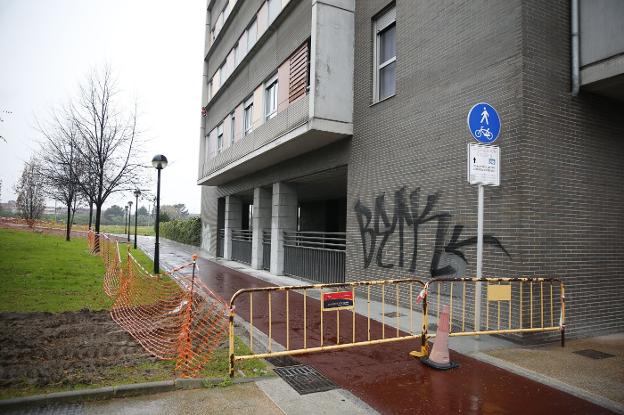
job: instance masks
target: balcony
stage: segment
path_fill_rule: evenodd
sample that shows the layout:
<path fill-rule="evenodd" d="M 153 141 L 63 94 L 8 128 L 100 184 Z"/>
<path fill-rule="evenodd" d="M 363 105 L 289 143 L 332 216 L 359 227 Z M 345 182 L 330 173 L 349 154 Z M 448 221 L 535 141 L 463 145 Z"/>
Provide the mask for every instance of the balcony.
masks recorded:
<path fill-rule="evenodd" d="M 624 102 L 624 24 L 624 2 L 617 0 L 581 0 L 580 5 L 580 77 L 582 90 L 610 97 Z"/>
<path fill-rule="evenodd" d="M 200 177 L 197 184 L 204 185 L 217 186 L 238 178 L 332 143 L 352 134 L 352 124 L 335 121 L 309 118 L 309 94 L 290 105 L 284 110 L 224 150 L 218 153 L 214 157 L 205 159 L 200 169 Z"/>
<path fill-rule="evenodd" d="M 354 2 L 333 0 L 322 2 L 312 2 L 310 39 L 276 68 L 278 86 L 277 113 L 272 118 L 264 120 L 264 108 L 268 90 L 266 85 L 253 85 L 253 90 L 244 91 L 251 95 L 246 101 L 237 103 L 235 108 L 218 108 L 217 113 L 230 113 L 223 119 L 213 119 L 204 128 L 205 138 L 200 146 L 198 185 L 218 186 L 325 146 L 352 135 L 354 42 Z M 247 134 L 242 133 L 242 124 L 247 106 L 252 107 L 254 129 Z M 236 95 L 240 91 L 226 82 L 219 91 L 220 96 L 228 96 L 230 86 Z M 276 20 L 276 24 L 288 27 L 290 15 L 284 15 L 283 20 Z M 254 71 L 254 67 L 239 67 L 237 71 Z M 227 143 L 233 135 L 234 140 L 228 147 Z M 269 34 L 262 38 L 267 43 Z M 244 60 L 240 66 L 249 64 Z"/>

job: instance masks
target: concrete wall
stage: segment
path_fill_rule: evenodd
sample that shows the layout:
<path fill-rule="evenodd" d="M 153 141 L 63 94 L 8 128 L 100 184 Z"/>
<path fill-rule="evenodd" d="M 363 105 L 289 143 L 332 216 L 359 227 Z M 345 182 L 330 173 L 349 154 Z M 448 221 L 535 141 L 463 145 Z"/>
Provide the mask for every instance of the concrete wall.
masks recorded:
<path fill-rule="evenodd" d="M 624 1 L 618 0 L 580 0 L 579 4 L 580 24 L 580 32 L 581 66 L 583 66 L 624 53 Z"/>
<path fill-rule="evenodd" d="M 354 15 L 355 1 L 342 0 L 320 1 L 312 0 L 312 29 L 310 66 L 311 70 L 310 89 L 310 118 L 318 118 L 351 123 L 353 108 L 353 63 L 354 41 Z"/>

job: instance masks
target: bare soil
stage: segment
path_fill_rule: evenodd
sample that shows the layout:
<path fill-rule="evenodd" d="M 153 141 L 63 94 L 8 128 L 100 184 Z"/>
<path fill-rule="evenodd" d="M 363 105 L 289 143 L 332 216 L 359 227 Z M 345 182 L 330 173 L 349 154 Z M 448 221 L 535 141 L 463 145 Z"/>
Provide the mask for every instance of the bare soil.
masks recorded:
<path fill-rule="evenodd" d="M 107 311 L 93 312 L 86 309 L 77 312 L 51 313 L 0 313 L 0 393 L 4 389 L 3 395 L 7 395 L 7 389 L 17 389 L 32 388 L 45 390 L 56 387 L 64 389 L 78 385 L 98 385 L 117 380 L 121 377 L 147 378 L 165 378 L 173 376 L 172 370 L 150 355 L 111 319 Z"/>

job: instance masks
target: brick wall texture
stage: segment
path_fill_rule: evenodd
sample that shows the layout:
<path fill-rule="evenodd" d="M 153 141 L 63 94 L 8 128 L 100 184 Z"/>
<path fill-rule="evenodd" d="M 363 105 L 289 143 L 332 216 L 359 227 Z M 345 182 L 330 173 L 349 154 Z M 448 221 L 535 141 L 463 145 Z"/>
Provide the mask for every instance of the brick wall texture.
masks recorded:
<path fill-rule="evenodd" d="M 347 278 L 353 280 L 412 276 L 429 277 L 449 263 L 461 274 L 476 274 L 476 245 L 470 242 L 459 249 L 466 257 L 466 264 L 451 253 L 454 234 L 458 243 L 476 236 L 477 188 L 466 182 L 466 146 L 472 139 L 466 126 L 466 113 L 476 102 L 487 101 L 497 109 L 502 119 L 502 131 L 497 143 L 501 149 L 501 186 L 485 188 L 485 233 L 498 239 L 507 252 L 492 243 L 484 246 L 484 276 L 541 276 L 562 278 L 566 284 L 568 333 L 574 336 L 617 331 L 624 327 L 624 236 L 624 168 L 624 104 L 587 93 L 573 98 L 570 93 L 569 1 L 396 1 L 397 55 L 396 96 L 372 106 L 373 26 L 374 16 L 392 3 L 385 0 L 357 1 L 356 13 L 354 133 L 348 172 L 347 237 Z M 423 221 L 441 213 L 445 221 L 433 220 L 418 225 L 418 234 L 405 222 L 401 244 L 400 227 L 402 217 L 422 216 Z M 431 210 L 425 213 L 428 195 Z"/>

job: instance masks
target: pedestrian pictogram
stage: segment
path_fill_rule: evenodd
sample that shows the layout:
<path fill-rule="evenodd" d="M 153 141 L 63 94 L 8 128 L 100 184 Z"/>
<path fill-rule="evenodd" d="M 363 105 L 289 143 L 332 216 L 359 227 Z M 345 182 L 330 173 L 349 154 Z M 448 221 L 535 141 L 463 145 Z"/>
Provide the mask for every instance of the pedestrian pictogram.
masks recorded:
<path fill-rule="evenodd" d="M 481 102 L 482 103 L 475 104 L 468 113 L 467 122 L 471 135 L 479 142 L 485 144 L 493 143 L 499 137 L 501 123 L 497 111 L 492 106 L 487 103 Z"/>

